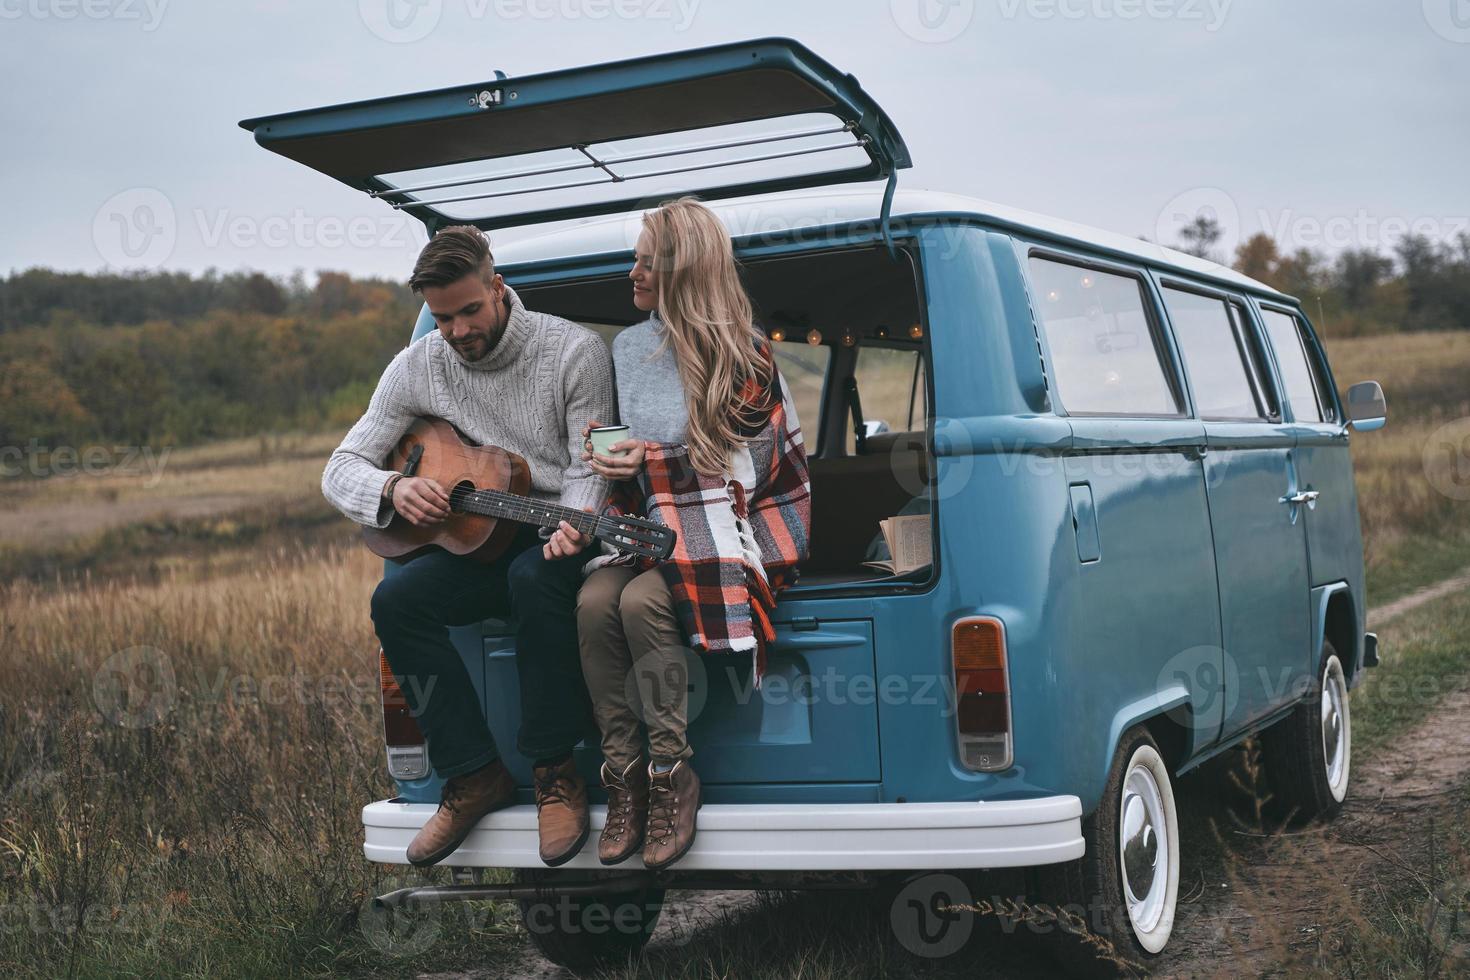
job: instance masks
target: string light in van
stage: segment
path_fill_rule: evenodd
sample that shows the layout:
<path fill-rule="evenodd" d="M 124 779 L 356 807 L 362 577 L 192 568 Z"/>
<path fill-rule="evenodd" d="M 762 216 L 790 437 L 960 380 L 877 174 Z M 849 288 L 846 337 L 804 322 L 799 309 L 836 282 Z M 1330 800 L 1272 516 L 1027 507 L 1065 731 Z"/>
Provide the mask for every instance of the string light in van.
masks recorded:
<path fill-rule="evenodd" d="M 822 335 L 820 331 L 813 327 L 806 335 L 806 341 L 809 345 L 816 346 L 822 344 Z"/>

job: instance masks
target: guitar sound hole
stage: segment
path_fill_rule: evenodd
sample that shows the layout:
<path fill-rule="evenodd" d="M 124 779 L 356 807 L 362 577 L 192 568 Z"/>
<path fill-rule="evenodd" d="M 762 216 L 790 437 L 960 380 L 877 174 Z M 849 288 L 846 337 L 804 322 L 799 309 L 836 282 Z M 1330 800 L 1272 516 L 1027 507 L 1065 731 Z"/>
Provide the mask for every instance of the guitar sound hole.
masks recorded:
<path fill-rule="evenodd" d="M 454 506 L 455 502 L 462 499 L 475 491 L 476 487 L 471 481 L 465 480 L 455 484 L 450 493 L 452 510 L 461 511 L 463 507 Z"/>

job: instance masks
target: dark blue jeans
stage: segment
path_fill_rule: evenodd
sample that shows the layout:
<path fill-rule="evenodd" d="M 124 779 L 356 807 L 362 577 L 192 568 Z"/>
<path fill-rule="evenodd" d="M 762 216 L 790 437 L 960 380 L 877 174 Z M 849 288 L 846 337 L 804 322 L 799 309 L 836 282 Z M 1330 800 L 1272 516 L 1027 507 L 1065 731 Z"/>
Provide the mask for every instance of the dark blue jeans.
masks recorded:
<path fill-rule="evenodd" d="M 566 754 L 594 728 L 578 650 L 575 606 L 585 554 L 549 561 L 542 557 L 542 539 L 527 525 L 500 558 L 487 564 L 436 549 L 389 570 L 372 595 L 372 618 L 385 655 L 426 738 L 430 761 L 439 775 L 446 778 L 476 770 L 499 756 L 465 664 L 449 637 L 448 627 L 472 624 L 489 617 L 517 618 L 516 657 L 522 709 L 516 748 L 531 761 Z"/>

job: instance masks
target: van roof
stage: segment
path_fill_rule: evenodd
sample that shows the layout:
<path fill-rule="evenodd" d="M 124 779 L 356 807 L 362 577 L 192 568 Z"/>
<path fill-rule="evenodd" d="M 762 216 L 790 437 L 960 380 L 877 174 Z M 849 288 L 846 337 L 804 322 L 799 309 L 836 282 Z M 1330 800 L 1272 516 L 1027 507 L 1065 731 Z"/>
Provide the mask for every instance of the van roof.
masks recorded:
<path fill-rule="evenodd" d="M 894 196 L 893 217 L 949 214 L 975 216 L 985 223 L 1088 249 L 1101 249 L 1159 268 L 1170 269 L 1275 297 L 1290 299 L 1275 289 L 1219 263 L 1144 240 L 955 193 L 899 189 Z M 857 222 L 879 222 L 883 189 L 846 189 L 817 192 L 795 192 L 708 203 L 737 240 L 746 236 Z M 617 216 L 600 218 L 495 245 L 496 266 L 504 267 L 540 261 L 631 250 L 641 226 L 639 211 Z"/>

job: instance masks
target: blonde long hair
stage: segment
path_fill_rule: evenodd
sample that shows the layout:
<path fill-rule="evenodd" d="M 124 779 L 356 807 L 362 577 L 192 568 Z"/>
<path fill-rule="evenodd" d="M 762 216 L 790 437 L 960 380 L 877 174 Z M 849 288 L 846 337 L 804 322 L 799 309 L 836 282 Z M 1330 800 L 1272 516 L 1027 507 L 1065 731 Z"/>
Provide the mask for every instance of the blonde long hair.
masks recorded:
<path fill-rule="evenodd" d="M 691 465 L 703 475 L 718 475 L 726 469 L 728 453 L 743 444 L 742 431 L 751 432 L 763 425 L 772 407 L 767 403 L 772 387 L 773 362 L 762 354 L 765 336 L 754 324 L 751 302 L 740 281 L 729 234 L 714 213 L 695 198 L 683 196 L 643 215 L 643 223 L 652 238 L 653 270 L 658 286 L 658 313 L 674 351 L 689 416 L 687 443 Z"/>

